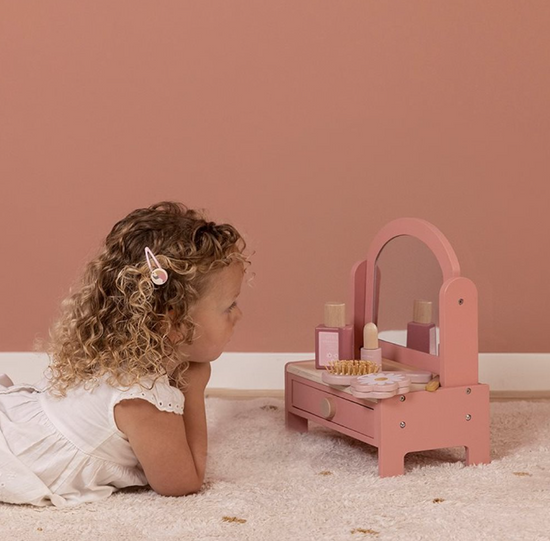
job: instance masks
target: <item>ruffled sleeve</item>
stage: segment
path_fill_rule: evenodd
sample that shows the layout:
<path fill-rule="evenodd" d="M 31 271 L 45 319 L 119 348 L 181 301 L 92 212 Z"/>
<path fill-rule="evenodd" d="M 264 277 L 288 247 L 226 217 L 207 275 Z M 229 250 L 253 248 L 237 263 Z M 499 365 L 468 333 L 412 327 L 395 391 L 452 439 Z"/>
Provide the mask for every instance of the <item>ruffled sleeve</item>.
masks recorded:
<path fill-rule="evenodd" d="M 184 403 L 184 395 L 180 390 L 170 385 L 166 376 L 154 380 L 146 381 L 142 381 L 141 385 L 137 384 L 116 394 L 112 403 L 111 412 L 113 412 L 115 405 L 124 400 L 135 399 L 140 399 L 148 401 L 161 411 L 170 412 L 183 415 Z"/>

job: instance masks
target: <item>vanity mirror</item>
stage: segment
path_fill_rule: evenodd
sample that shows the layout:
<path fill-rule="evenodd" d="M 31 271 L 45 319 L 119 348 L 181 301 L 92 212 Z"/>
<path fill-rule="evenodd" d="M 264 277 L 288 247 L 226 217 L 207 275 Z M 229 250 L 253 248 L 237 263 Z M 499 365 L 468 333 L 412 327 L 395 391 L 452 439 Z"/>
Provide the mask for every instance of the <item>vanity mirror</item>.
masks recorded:
<path fill-rule="evenodd" d="M 379 324 L 379 345 L 383 373 L 370 374 L 367 380 L 356 378 L 346 385 L 324 380 L 313 361 L 290 362 L 285 366 L 285 406 L 287 428 L 306 432 L 310 420 L 365 442 L 378 448 L 378 469 L 381 476 L 398 475 L 404 473 L 404 457 L 409 452 L 459 446 L 464 446 L 466 465 L 490 462 L 489 421 L 489 387 L 478 382 L 477 309 L 477 290 L 472 281 L 460 275 L 460 267 L 454 251 L 444 235 L 433 225 L 423 220 L 402 218 L 389 223 L 379 231 L 370 245 L 366 259 L 358 262 L 352 269 L 352 286 L 354 358 L 360 359 L 365 325 Z M 439 329 L 438 337 L 429 347 L 410 342 L 412 313 L 416 300 L 419 325 L 430 325 L 429 318 Z M 425 371 L 439 379 L 440 387 L 433 393 L 426 384 L 413 384 L 410 374 Z M 372 392 L 370 385 L 393 385 L 393 392 Z M 403 377 L 410 382 L 400 385 L 396 380 Z M 422 300 L 432 303 L 428 305 L 417 302 Z"/>
<path fill-rule="evenodd" d="M 366 323 L 377 320 L 379 309 L 382 303 L 381 288 L 384 278 L 377 263 L 385 248 L 405 236 L 423 244 L 437 261 L 442 277 L 437 297 L 439 331 L 436 355 L 410 348 L 392 341 L 380 340 L 383 358 L 423 370 L 427 370 L 440 376 L 441 384 L 455 385 L 478 380 L 477 289 L 469 279 L 460 276 L 460 266 L 454 250 L 444 235 L 434 226 L 427 221 L 413 218 L 402 218 L 391 222 L 381 229 L 372 242 L 368 251 L 366 260 L 357 263 L 352 270 L 352 288 L 355 344 L 356 356 L 360 346 L 362 329 Z"/>
<path fill-rule="evenodd" d="M 392 239 L 382 248 L 376 260 L 376 281 L 375 285 L 379 298 L 374 321 L 377 325 L 380 339 L 402 346 L 421 349 L 413 335 L 419 331 L 429 333 L 432 328 L 433 340 L 432 348 L 426 348 L 426 352 L 437 355 L 438 343 L 439 292 L 442 284 L 442 275 L 440 265 L 430 249 L 421 241 L 412 236 L 402 235 Z"/>

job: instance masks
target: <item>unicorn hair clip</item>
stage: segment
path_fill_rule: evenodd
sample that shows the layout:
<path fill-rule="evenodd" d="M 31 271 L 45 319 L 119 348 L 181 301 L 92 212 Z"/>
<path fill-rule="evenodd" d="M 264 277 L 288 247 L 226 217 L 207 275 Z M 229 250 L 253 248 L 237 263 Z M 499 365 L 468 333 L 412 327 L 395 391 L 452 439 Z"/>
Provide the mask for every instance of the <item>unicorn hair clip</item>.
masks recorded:
<path fill-rule="evenodd" d="M 151 272 L 150 276 L 152 281 L 156 285 L 163 285 L 167 282 L 168 278 L 168 274 L 166 270 L 162 268 L 155 256 L 149 248 L 145 246 L 145 253 L 148 266 Z M 153 267 L 152 261 L 153 261 L 156 267 Z"/>

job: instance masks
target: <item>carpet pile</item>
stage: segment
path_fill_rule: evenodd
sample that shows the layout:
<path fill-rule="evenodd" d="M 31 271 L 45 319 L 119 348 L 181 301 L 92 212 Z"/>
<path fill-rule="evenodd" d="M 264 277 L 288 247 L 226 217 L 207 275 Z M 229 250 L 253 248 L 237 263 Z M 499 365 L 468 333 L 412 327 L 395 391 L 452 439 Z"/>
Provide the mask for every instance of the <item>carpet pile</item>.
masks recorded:
<path fill-rule="evenodd" d="M 209 426 L 209 458 L 206 483 L 200 493 L 182 498 L 166 498 L 144 488 L 121 491 L 101 502 L 68 509 L 40 508 L 0 504 L 0 539 L 14 541 L 114 540 L 118 541 L 159 540 L 349 541 L 380 540 L 435 540 L 550 541 L 550 402 L 495 402 L 491 404 L 492 463 L 468 468 L 464 464 L 464 448 L 455 448 L 408 454 L 405 459 L 405 476 L 380 479 L 377 473 L 377 452 L 375 448 L 311 423 L 307 434 L 288 433 L 284 426 L 284 402 L 277 399 L 231 400 L 207 398 L 207 411 Z"/>

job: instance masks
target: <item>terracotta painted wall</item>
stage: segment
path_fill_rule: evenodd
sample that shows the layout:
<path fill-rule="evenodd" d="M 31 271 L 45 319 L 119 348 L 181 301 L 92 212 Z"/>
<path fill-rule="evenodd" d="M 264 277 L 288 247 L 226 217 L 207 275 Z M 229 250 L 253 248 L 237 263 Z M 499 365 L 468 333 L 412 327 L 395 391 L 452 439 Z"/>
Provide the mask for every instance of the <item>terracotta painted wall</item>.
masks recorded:
<path fill-rule="evenodd" d="M 246 235 L 254 256 L 254 285 L 243 293 L 244 320 L 230 347 L 234 351 L 313 351 L 313 327 L 321 321 L 324 300 L 347 300 L 349 271 L 380 227 L 398 216 L 416 216 L 431 221 L 447 235 L 461 262 L 463 274 L 476 282 L 480 297 L 480 350 L 487 352 L 550 352 L 550 180 L 549 176 L 550 110 L 550 4 L 547 0 L 427 1 L 221 0 L 147 2 L 132 0 L 0 1 L 0 237 L 2 258 L 0 342 L 1 351 L 30 350 L 36 337 L 45 336 L 59 303 L 79 271 L 114 223 L 132 209 L 170 198 L 208 209 L 214 219 L 234 222 Z"/>

